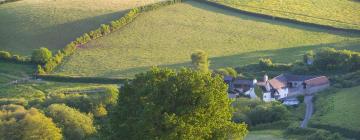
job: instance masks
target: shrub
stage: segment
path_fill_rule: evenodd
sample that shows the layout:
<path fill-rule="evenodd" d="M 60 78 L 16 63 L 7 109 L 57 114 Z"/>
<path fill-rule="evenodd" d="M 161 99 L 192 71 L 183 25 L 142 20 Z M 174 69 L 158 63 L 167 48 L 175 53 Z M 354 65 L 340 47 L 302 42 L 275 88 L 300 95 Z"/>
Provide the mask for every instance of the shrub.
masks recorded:
<path fill-rule="evenodd" d="M 110 26 L 105 24 L 101 24 L 100 28 L 101 30 L 102 35 L 105 35 L 111 32 L 110 27 Z"/>
<path fill-rule="evenodd" d="M 31 59 L 34 63 L 40 64 L 44 64 L 50 60 L 52 56 L 52 52 L 50 51 L 46 48 L 43 47 L 39 49 L 33 51 Z"/>
<path fill-rule="evenodd" d="M 47 108 L 46 113 L 49 116 L 53 119 L 56 124 L 62 128 L 64 135 L 66 139 L 83 139 L 87 138 L 96 132 L 96 130 L 93 124 L 93 120 L 92 117 L 82 113 L 78 111 L 77 110 L 62 104 L 53 104 Z"/>
<path fill-rule="evenodd" d="M 46 117 L 43 113 L 34 108 L 27 110 L 23 107 L 18 105 L 5 105 L 1 106 L 0 115 L 0 139 L 4 139 L 15 140 L 19 139 L 40 140 L 61 140 L 62 138 L 61 130 L 53 123 L 51 119 Z"/>
<path fill-rule="evenodd" d="M 4 51 L 0 51 L 0 60 L 7 60 L 11 59 L 11 54 L 8 52 Z"/>
<path fill-rule="evenodd" d="M 273 65 L 272 60 L 270 59 L 261 58 L 260 60 L 259 58 L 259 66 L 264 69 L 268 69 L 272 67 Z"/>

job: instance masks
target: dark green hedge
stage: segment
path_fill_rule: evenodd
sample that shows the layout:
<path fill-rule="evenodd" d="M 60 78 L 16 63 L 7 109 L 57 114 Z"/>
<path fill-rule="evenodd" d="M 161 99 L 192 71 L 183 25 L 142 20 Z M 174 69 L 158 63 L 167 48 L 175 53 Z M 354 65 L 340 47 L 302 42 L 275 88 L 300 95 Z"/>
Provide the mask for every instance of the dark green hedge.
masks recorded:
<path fill-rule="evenodd" d="M 18 55 L 11 54 L 10 52 L 4 51 L 0 51 L 0 61 L 10 62 L 14 63 L 18 63 L 25 64 L 32 63 L 30 58 Z"/>
<path fill-rule="evenodd" d="M 119 79 L 114 78 L 110 78 L 94 77 L 76 77 L 70 76 L 52 75 L 35 75 L 35 78 L 40 79 L 42 79 L 48 81 L 63 82 L 80 83 L 90 83 L 107 84 L 120 84 L 125 83 L 129 80 L 128 79 L 124 78 L 117 78 Z"/>

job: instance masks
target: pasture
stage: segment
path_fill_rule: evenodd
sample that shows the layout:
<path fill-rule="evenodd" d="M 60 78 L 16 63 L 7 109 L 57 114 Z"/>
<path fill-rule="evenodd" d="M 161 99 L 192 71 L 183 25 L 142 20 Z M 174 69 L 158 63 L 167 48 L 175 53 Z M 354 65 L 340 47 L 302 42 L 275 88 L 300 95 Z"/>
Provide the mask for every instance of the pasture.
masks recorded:
<path fill-rule="evenodd" d="M 313 123 L 332 126 L 349 129 L 350 130 L 354 130 L 360 133 L 360 109 L 359 111 L 360 102 L 357 100 L 360 99 L 360 86 L 351 88 L 343 89 L 335 93 L 328 95 L 323 95 L 328 93 L 324 93 L 318 96 L 320 99 L 316 101 L 316 107 L 319 111 L 314 113 L 315 114 L 311 121 Z"/>
<path fill-rule="evenodd" d="M 35 71 L 36 67 L 32 65 L 17 64 L 6 62 L 4 62 L 0 61 L 0 88 L 2 83 L 3 84 L 4 84 L 14 80 L 22 79 L 22 78 L 31 76 Z"/>
<path fill-rule="evenodd" d="M 127 9 L 138 6 L 158 1 L 158 0 L 137 1 L 129 0 L 79 0 L 21 0 L 23 1 L 14 2 L 0 5 L 0 45 L 0 50 L 5 50 L 16 54 L 27 55 L 31 54 L 31 50 L 41 47 L 46 47 L 53 51 L 56 51 L 86 32 L 93 29 L 98 28 L 100 24 L 107 23 L 112 20 L 117 19 L 123 15 Z"/>
<path fill-rule="evenodd" d="M 216 2 L 239 9 L 262 14 L 270 15 L 292 19 L 295 19 L 301 21 L 320 24 L 334 26 L 334 27 L 354 29 L 360 29 L 360 2 L 353 0 L 304 0 L 300 1 L 296 0 L 209 0 Z"/>
<path fill-rule="evenodd" d="M 262 130 L 260 131 L 250 131 L 248 135 L 246 136 L 245 140 L 266 140 L 264 139 L 269 140 L 285 140 L 285 138 L 283 136 L 283 132 L 280 130 Z"/>
<path fill-rule="evenodd" d="M 118 31 L 99 39 L 90 42 L 64 61 L 62 65 L 55 70 L 55 74 L 78 76 L 121 77 L 131 77 L 135 74 L 146 70 L 152 66 L 162 66 L 166 67 L 177 68 L 189 65 L 190 58 L 190 54 L 197 50 L 203 50 L 209 53 L 211 64 L 211 68 L 217 68 L 230 66 L 234 67 L 253 63 L 257 63 L 259 58 L 264 57 L 269 57 L 275 60 L 275 62 L 292 62 L 301 58 L 303 53 L 306 51 L 326 46 L 331 47 L 354 49 L 359 49 L 356 47 L 360 42 L 360 37 L 338 32 L 333 32 L 297 25 L 252 17 L 220 9 L 192 1 L 169 6 L 153 11 L 143 13 L 136 18 L 135 21 Z"/>

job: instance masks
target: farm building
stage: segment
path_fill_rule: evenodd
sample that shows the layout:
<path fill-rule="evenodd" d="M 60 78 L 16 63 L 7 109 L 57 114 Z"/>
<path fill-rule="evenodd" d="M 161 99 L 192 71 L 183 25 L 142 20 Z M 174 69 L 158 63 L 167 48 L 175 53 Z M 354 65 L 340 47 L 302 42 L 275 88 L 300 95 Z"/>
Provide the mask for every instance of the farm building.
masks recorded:
<path fill-rule="evenodd" d="M 228 94 L 229 92 L 229 98 L 236 98 L 240 96 L 247 96 L 251 98 L 256 98 L 255 89 L 254 91 L 255 86 L 259 86 L 263 91 L 263 100 L 266 102 L 274 101 L 298 96 L 299 95 L 312 94 L 318 92 L 327 88 L 331 84 L 326 76 L 314 76 L 298 75 L 286 74 L 282 74 L 269 80 L 268 76 L 265 74 L 262 81 L 257 81 L 256 79 L 252 80 L 245 80 L 237 78 L 230 77 L 228 76 L 224 77 L 224 80 L 229 86 Z"/>

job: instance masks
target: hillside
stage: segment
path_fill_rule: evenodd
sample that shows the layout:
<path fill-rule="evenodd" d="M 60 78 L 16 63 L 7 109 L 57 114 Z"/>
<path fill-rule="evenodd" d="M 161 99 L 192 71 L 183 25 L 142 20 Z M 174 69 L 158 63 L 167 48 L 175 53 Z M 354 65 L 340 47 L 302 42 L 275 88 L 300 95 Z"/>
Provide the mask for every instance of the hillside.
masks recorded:
<path fill-rule="evenodd" d="M 256 0 L 258 1 L 250 0 L 209 0 L 216 2 L 239 9 L 262 14 L 270 15 L 292 19 L 307 22 L 328 25 L 341 28 L 356 29 L 360 29 L 360 2 L 355 1 L 351 0 L 304 0 L 300 1 L 296 0 Z"/>
<path fill-rule="evenodd" d="M 260 57 L 272 57 L 275 61 L 282 62 L 290 62 L 299 59 L 305 51 L 319 47 L 324 46 L 354 49 L 359 42 L 360 38 L 358 38 L 339 33 L 333 34 L 326 31 L 314 28 L 251 17 L 191 1 L 170 6 L 142 14 L 133 22 L 121 30 L 99 39 L 92 41 L 69 58 L 54 73 L 67 75 L 86 76 L 117 77 L 130 77 L 136 73 L 141 72 L 154 65 L 178 68 L 187 65 L 190 60 L 190 54 L 199 49 L 207 51 L 211 57 L 211 64 L 212 68 L 244 65 L 257 62 Z"/>
<path fill-rule="evenodd" d="M 156 0 L 138 1 L 128 0 L 101 0 L 103 1 L 95 0 L 56 0 L 58 1 L 50 0 L 23 0 L 21 1 L 8 3 L 6 4 L 0 5 L 0 30 L 1 34 L 0 39 L 0 50 L 4 50 L 23 55 L 29 55 L 33 49 L 41 47 L 46 47 L 54 51 L 64 47 L 68 43 L 84 33 L 92 29 L 97 28 L 100 24 L 107 23 L 112 20 L 121 17 L 124 12 L 128 9 L 134 7 L 158 1 Z"/>
<path fill-rule="evenodd" d="M 360 99 L 359 89 L 360 91 L 360 86 L 351 88 L 343 89 L 329 95 L 324 95 L 327 93 L 324 93 L 318 96 L 319 99 L 315 102 L 318 109 L 315 113 L 314 117 L 311 121 L 312 124 L 319 125 L 325 129 L 332 129 L 336 128 L 338 131 L 342 129 L 351 132 L 356 133 L 360 132 L 360 111 L 358 108 L 360 104 L 357 99 Z"/>

